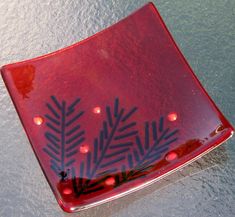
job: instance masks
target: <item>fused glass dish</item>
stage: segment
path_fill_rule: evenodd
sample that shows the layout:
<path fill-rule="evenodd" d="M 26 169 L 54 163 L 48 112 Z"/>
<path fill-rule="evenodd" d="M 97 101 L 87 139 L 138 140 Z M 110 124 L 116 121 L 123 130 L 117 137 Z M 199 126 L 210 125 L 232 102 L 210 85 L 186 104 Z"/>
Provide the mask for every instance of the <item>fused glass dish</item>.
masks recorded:
<path fill-rule="evenodd" d="M 149 3 L 128 17 L 103 31 L 83 41 L 61 50 L 38 58 L 4 66 L 1 70 L 3 78 L 26 132 L 36 156 L 58 202 L 65 211 L 72 212 L 91 207 L 120 197 L 149 185 L 164 176 L 186 165 L 219 145 L 232 135 L 233 128 L 218 109 L 201 85 L 171 36 L 154 5 Z"/>

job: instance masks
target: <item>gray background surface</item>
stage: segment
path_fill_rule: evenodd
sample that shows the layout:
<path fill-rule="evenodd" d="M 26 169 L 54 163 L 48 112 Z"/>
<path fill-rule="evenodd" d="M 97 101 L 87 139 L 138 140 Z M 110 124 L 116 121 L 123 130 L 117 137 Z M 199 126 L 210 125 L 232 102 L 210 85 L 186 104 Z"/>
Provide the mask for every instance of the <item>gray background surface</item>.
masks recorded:
<path fill-rule="evenodd" d="M 170 217 L 175 216 L 210 217 L 231 217 L 235 215 L 235 138 L 230 140 L 219 148 L 184 169 L 145 189 L 109 203 L 75 214 L 65 214 L 58 206 L 35 157 L 2 80 L 0 80 L 0 213 L 0 217 L 20 216 L 33 217 L 61 217 L 70 216 L 91 217 L 95 216 L 104 217 Z M 38 0 L 0 0 L 0 65 L 31 58 L 65 47 L 83 39 L 109 26 L 132 12 L 147 2 L 143 0 Z M 202 83 L 213 99 L 228 119 L 235 126 L 235 0 L 156 0 L 154 2 L 178 44 Z"/>

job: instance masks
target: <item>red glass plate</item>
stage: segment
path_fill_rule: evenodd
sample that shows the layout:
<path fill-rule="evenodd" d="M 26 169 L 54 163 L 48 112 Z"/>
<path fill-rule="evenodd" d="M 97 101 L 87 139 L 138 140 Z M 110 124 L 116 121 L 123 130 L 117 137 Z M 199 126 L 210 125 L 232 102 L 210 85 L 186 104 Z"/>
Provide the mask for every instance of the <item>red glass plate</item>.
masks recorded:
<path fill-rule="evenodd" d="M 64 49 L 42 57 L 18 63 L 7 65 L 2 68 L 2 75 L 34 151 L 59 204 L 66 212 L 73 212 L 100 204 L 122 196 L 148 185 L 171 172 L 184 166 L 216 147 L 232 135 L 233 129 L 209 97 L 195 76 L 192 70 L 178 48 L 153 4 L 149 3 L 127 18 L 90 38 Z"/>

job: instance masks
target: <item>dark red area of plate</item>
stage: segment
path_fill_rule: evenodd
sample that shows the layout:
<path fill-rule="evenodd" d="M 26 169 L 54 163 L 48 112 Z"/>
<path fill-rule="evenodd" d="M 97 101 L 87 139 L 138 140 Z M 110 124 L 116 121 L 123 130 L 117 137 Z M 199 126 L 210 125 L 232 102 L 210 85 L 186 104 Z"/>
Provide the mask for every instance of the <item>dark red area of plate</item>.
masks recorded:
<path fill-rule="evenodd" d="M 174 170 L 181 167 L 216 147 L 232 135 L 233 129 L 209 97 L 197 79 L 169 33 L 154 5 L 150 3 L 120 22 L 93 36 L 81 42 L 64 49 L 45 56 L 22 62 L 8 65 L 2 68 L 2 75 L 34 151 L 49 183 L 60 205 L 65 211 L 73 212 L 99 204 L 124 195 L 147 185 Z"/>

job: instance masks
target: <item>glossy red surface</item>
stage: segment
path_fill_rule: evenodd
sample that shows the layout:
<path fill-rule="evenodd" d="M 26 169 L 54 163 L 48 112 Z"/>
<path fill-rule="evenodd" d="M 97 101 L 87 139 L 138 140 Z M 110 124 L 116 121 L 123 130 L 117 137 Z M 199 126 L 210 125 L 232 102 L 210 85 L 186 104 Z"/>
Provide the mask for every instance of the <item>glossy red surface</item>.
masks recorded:
<path fill-rule="evenodd" d="M 88 39 L 64 49 L 48 55 L 23 62 L 7 65 L 2 68 L 2 75 L 34 151 L 49 183 L 61 207 L 68 212 L 73 212 L 99 204 L 124 195 L 147 185 L 161 177 L 183 166 L 222 143 L 232 135 L 233 129 L 209 97 L 193 73 L 187 62 L 177 47 L 153 4 L 148 4 L 127 18 Z"/>

